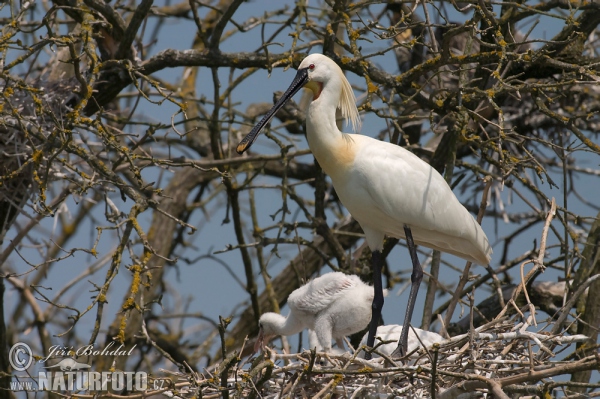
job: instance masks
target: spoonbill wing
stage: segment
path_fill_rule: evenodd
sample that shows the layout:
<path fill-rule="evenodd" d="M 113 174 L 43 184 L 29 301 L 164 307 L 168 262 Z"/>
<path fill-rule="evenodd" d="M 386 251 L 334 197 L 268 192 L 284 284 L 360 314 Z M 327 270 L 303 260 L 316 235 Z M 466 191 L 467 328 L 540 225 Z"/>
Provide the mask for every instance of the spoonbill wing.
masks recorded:
<path fill-rule="evenodd" d="M 325 274 L 313 280 L 307 284 L 294 291 L 288 298 L 288 304 L 291 310 L 308 314 L 316 314 L 330 307 L 340 296 L 359 283 L 357 276 L 351 276 L 338 272 Z"/>
<path fill-rule="evenodd" d="M 401 147 L 360 135 L 352 135 L 353 140 L 358 141 L 358 150 L 345 188 L 338 192 L 342 201 L 361 226 L 384 232 L 388 235 L 405 239 L 404 224 L 411 228 L 415 243 L 450 253 L 479 264 L 489 264 L 492 250 L 485 234 L 474 218 L 458 200 L 445 180 L 436 170 L 409 151 Z"/>

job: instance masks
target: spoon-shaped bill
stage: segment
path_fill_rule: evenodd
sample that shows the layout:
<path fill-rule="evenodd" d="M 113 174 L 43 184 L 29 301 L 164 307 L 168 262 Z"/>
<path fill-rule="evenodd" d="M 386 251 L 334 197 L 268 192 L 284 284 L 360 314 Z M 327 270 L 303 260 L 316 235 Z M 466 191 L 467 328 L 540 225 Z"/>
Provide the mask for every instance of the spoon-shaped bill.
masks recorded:
<path fill-rule="evenodd" d="M 269 112 L 268 111 L 262 119 L 250 132 L 245 138 L 241 140 L 236 149 L 237 153 L 241 154 L 250 148 L 266 124 L 268 124 L 277 112 L 291 98 L 308 82 L 308 68 L 303 68 L 298 70 L 296 75 L 290 86 Z"/>
<path fill-rule="evenodd" d="M 265 336 L 263 328 L 262 327 L 259 329 L 259 333 L 256 341 L 254 347 L 254 352 L 252 353 L 256 353 L 260 350 L 264 350 L 265 344 Z"/>

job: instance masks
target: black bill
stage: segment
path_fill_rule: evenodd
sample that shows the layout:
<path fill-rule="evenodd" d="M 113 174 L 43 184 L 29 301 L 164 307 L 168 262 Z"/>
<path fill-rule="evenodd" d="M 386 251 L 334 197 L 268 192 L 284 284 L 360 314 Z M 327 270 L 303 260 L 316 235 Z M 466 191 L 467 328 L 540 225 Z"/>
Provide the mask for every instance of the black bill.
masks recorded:
<path fill-rule="evenodd" d="M 237 153 L 241 154 L 250 148 L 266 124 L 268 124 L 277 112 L 278 110 L 282 108 L 284 104 L 300 90 L 308 80 L 308 68 L 299 69 L 291 85 L 273 107 L 272 109 L 268 111 L 262 119 L 250 132 L 245 138 L 241 140 L 236 149 Z"/>

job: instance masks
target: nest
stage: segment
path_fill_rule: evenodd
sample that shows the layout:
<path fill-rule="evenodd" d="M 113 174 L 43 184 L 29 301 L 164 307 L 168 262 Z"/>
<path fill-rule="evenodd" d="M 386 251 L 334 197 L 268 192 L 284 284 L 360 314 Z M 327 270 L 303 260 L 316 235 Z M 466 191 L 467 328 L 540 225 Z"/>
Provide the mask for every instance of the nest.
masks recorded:
<path fill-rule="evenodd" d="M 53 146 L 46 140 L 55 129 L 64 128 L 64 119 L 78 97 L 77 92 L 79 85 L 75 78 L 66 78 L 59 81 L 37 81 L 30 86 L 23 82 L 0 80 L 4 100 L 0 109 L 0 243 L 18 214 L 23 212 L 23 207 L 29 198 L 35 185 L 43 177 L 51 177 L 54 173 L 48 173 L 47 155 Z"/>
<path fill-rule="evenodd" d="M 307 351 L 297 354 L 282 354 L 272 351 L 241 363 L 234 353 L 213 370 L 202 373 L 173 373 L 175 386 L 159 391 L 169 397 L 236 398 L 321 398 L 325 397 L 348 398 L 421 398 L 434 397 L 438 399 L 459 398 L 478 398 L 489 392 L 495 397 L 508 398 L 508 394 L 517 393 L 542 396 L 572 385 L 566 375 L 563 383 L 556 381 L 549 383 L 549 379 L 588 367 L 592 369 L 598 366 L 598 360 L 593 356 L 575 361 L 563 358 L 558 355 L 574 343 L 586 340 L 584 335 L 567 336 L 530 332 L 528 324 L 500 323 L 496 322 L 426 348 L 422 348 L 408 355 L 408 362 L 395 361 L 374 349 L 374 353 L 383 356 L 369 361 L 362 359 L 363 349 L 338 355 Z"/>

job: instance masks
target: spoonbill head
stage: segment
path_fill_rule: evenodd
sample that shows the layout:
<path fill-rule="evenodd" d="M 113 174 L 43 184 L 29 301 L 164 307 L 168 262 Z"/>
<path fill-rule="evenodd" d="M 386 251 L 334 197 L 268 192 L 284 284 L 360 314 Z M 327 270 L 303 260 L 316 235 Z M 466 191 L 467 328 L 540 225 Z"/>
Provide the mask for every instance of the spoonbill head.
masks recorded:
<path fill-rule="evenodd" d="M 271 312 L 263 314 L 259 321 L 259 333 L 255 346 L 255 352 L 276 335 L 293 335 L 305 329 L 312 329 L 310 344 L 316 346 L 318 350 L 330 352 L 332 348 L 331 339 L 335 339 L 338 346 L 343 350 L 343 337 L 350 335 L 365 328 L 371 319 L 371 307 L 374 296 L 373 287 L 366 284 L 356 275 L 349 275 L 339 272 L 331 272 L 318 277 L 292 292 L 287 301 L 290 311 L 287 317 Z"/>
<path fill-rule="evenodd" d="M 300 89 L 305 88 L 311 90 L 313 94 L 313 101 L 320 99 L 327 104 L 326 106 L 340 109 L 342 117 L 350 122 L 355 131 L 360 128 L 361 123 L 358 111 L 355 104 L 356 100 L 351 86 L 338 65 L 329 58 L 320 54 L 311 54 L 304 59 L 299 66 L 296 76 L 289 87 L 273 107 L 238 145 L 236 151 L 241 154 L 250 148 L 262 130 L 272 119 L 275 115 Z M 321 98 L 321 94 L 326 86 L 328 95 Z"/>
<path fill-rule="evenodd" d="M 238 145 L 237 152 L 242 153 L 250 147 L 264 127 L 290 98 L 304 86 L 313 92 L 313 99 L 308 108 L 306 122 L 307 139 L 310 149 L 324 171 L 329 175 L 340 200 L 362 227 L 368 244 L 372 251 L 374 295 L 368 345 L 372 347 L 384 300 L 381 273 L 384 258 L 381 252 L 385 235 L 406 239 L 412 262 L 411 289 L 397 354 L 405 354 L 407 350 L 409 326 L 423 272 L 417 256 L 415 245 L 421 245 L 459 256 L 468 261 L 484 265 L 488 264 L 491 258 L 492 249 L 485 234 L 473 217 L 458 200 L 445 180 L 434 168 L 404 148 L 363 135 L 342 133 L 336 125 L 336 109 L 356 130 L 361 125 L 352 89 L 339 66 L 332 60 L 322 54 L 311 54 L 303 60 L 291 85 L 276 104 Z"/>

